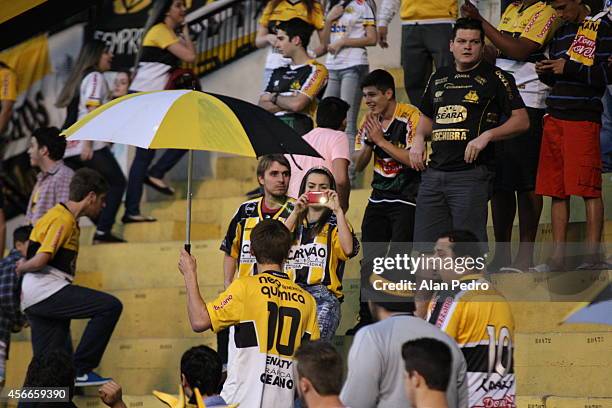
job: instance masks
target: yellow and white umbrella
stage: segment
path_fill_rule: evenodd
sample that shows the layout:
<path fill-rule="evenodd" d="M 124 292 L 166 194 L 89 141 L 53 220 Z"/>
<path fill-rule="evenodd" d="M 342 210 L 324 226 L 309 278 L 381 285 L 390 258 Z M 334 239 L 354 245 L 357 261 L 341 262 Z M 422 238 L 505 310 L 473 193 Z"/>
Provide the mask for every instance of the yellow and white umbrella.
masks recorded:
<path fill-rule="evenodd" d="M 190 245 L 191 196 L 193 150 L 215 151 L 253 157 L 269 154 L 294 154 L 321 157 L 318 153 L 291 128 L 272 114 L 257 106 L 241 100 L 221 95 L 188 90 L 169 90 L 130 94 L 112 101 L 91 112 L 62 133 L 68 137 L 68 141 L 90 140 L 124 144 L 153 149 L 189 149 L 188 178 L 188 195 L 186 248 Z"/>

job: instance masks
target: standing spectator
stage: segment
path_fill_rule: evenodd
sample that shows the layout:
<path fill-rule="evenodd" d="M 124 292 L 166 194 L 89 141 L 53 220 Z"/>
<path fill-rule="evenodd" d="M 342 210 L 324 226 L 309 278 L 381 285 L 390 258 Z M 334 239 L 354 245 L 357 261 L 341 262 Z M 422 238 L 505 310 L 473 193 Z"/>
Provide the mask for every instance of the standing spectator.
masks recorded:
<path fill-rule="evenodd" d="M 144 30 L 144 36 L 137 60 L 138 64 L 130 88 L 131 92 L 139 92 L 172 89 L 173 84 L 168 84 L 171 71 L 182 62 L 190 63 L 195 61 L 196 57 L 195 47 L 190 38 L 188 27 L 185 23 L 186 7 L 184 0 L 156 0 Z M 166 195 L 174 195 L 174 190 L 162 180 L 166 172 L 173 168 L 187 151 L 171 149 L 166 150 L 157 162 L 151 167 L 156 151 L 152 149 L 137 148 L 135 156 L 129 172 L 126 199 L 126 210 L 122 219 L 124 223 L 157 221 L 152 217 L 142 215 L 140 211 L 140 202 L 143 191 L 143 183 Z M 181 34 L 177 35 L 177 30 L 181 30 Z"/>
<path fill-rule="evenodd" d="M 264 192 L 263 196 L 245 202 L 240 205 L 230 223 L 225 237 L 220 248 L 225 253 L 224 266 L 224 285 L 226 289 L 235 278 L 257 274 L 255 258 L 249 250 L 252 230 L 258 223 L 265 219 L 277 219 L 284 222 L 293 210 L 294 200 L 287 197 L 287 190 L 291 173 L 289 162 L 283 155 L 267 155 L 260 158 L 256 172 L 258 181 Z"/>
<path fill-rule="evenodd" d="M 451 377 L 453 359 L 449 347 L 444 343 L 432 338 L 421 338 L 404 343 L 402 347 L 402 355 L 405 365 L 405 373 L 404 380 L 406 395 L 411 405 L 415 408 L 427 408 L 431 407 L 442 408 L 448 408 L 446 393 Z"/>
<path fill-rule="evenodd" d="M 68 390 L 67 395 L 68 402 L 48 403 L 50 402 L 19 402 L 18 408 L 47 408 L 51 406 L 55 408 L 78 408 L 72 401 L 75 393 L 75 386 L 74 382 L 75 374 L 75 367 L 71 356 L 66 351 L 60 350 L 53 350 L 49 352 L 41 355 L 35 355 L 28 366 L 25 380 L 24 387 L 34 387 L 48 389 L 52 387 L 64 388 Z"/>
<path fill-rule="evenodd" d="M 257 274 L 255 257 L 250 251 L 252 230 L 260 222 L 265 219 L 277 219 L 284 222 L 293 210 L 294 200 L 287 197 L 287 189 L 289 184 L 291 172 L 288 160 L 282 155 L 267 155 L 260 158 L 256 172 L 259 183 L 264 195 L 242 203 L 231 220 L 220 248 L 224 253 L 223 271 L 224 275 L 224 288 L 227 289 L 234 279 Z M 224 363 L 228 363 L 229 358 L 235 355 L 235 343 L 229 337 L 234 332 L 232 328 L 217 333 L 218 349 Z"/>
<path fill-rule="evenodd" d="M 11 333 L 20 331 L 25 323 L 25 318 L 20 309 L 21 278 L 15 272 L 17 260 L 26 257 L 29 237 L 32 228 L 29 226 L 23 226 L 15 229 L 13 233 L 13 238 L 14 248 L 9 252 L 8 256 L 0 260 L 0 392 L 5 382 L 5 363 L 8 359 Z"/>
<path fill-rule="evenodd" d="M 416 206 L 415 241 L 421 243 L 419 250 L 428 250 L 443 231 L 455 228 L 465 229 L 474 233 L 485 247 L 487 240 L 488 201 L 492 187 L 494 162 L 492 141 L 504 140 L 529 129 L 529 119 L 513 79 L 511 75 L 483 60 L 484 32 L 480 21 L 461 17 L 454 26 L 451 47 L 455 60 L 454 65 L 438 69 L 431 77 L 421 107 L 422 113 L 410 153 L 413 168 L 420 171 L 425 170 L 425 138 L 431 136 L 431 158 L 427 170 L 423 173 Z M 509 118 L 501 125 L 502 116 Z"/>
<path fill-rule="evenodd" d="M 550 59 L 537 63 L 536 68 L 541 80 L 553 87 L 546 101 L 548 114 L 544 120 L 544 131 L 535 193 L 552 197 L 551 214 L 553 237 L 553 254 L 547 263 L 536 267 L 537 270 L 563 270 L 565 266 L 565 247 L 571 195 L 582 197 L 585 203 L 586 221 L 586 255 L 578 269 L 608 269 L 610 265 L 602 261 L 600 249 L 604 212 L 601 194 L 601 168 L 600 137 L 602 109 L 601 98 L 605 93 L 607 62 L 612 53 L 612 25 L 606 11 L 589 17 L 589 9 L 579 0 L 553 0 L 552 6 L 563 21 L 563 25 L 556 32 L 549 46 Z"/>
<path fill-rule="evenodd" d="M 103 73 L 111 69 L 112 56 L 105 43 L 99 40 L 93 40 L 84 46 L 66 83 L 58 98 L 57 107 L 68 107 L 67 118 L 63 128 L 66 128 L 92 111 L 109 101 L 110 91 Z M 112 229 L 126 186 L 126 181 L 122 171 L 107 143 L 96 141 L 69 141 L 64 154 L 65 163 L 74 170 L 85 167 L 93 169 L 100 173 L 106 180 L 109 185 L 106 204 L 98 219 L 92 220 L 97 226 L 93 239 L 94 243 L 118 243 L 126 241 L 112 234 Z"/>
<path fill-rule="evenodd" d="M 76 386 L 98 385 L 110 380 L 100 376 L 92 371 L 99 363 L 121 313 L 122 305 L 118 299 L 105 293 L 72 284 L 74 278 L 79 247 L 79 234 L 78 219 L 83 216 L 95 218 L 102 209 L 108 185 L 100 174 L 90 169 L 84 168 L 77 171 L 71 180 L 69 199 L 66 203 L 59 203 L 38 220 L 31 234 L 27 259 L 18 261 L 16 271 L 20 274 L 25 274 L 23 278 L 21 307 L 25 312 L 32 329 L 32 344 L 35 357 L 47 354 L 51 351 L 65 347 L 69 333 L 71 318 L 90 318 L 74 356 L 74 362 L 76 369 Z"/>
<path fill-rule="evenodd" d="M 459 281 L 477 288 L 464 290 L 458 289 L 441 290 L 436 292 L 430 302 L 427 319 L 455 340 L 461 349 L 467 363 L 467 375 L 469 399 L 469 407 L 498 406 L 516 407 L 516 381 L 514 371 L 514 321 L 509 304 L 483 277 L 485 258 L 478 238 L 472 232 L 457 230 L 441 234 L 436 244 L 435 253 L 438 260 L 437 271 L 443 281 L 453 288 L 453 282 Z"/>
<path fill-rule="evenodd" d="M 307 48 L 312 33 L 313 27 L 300 18 L 294 18 L 288 21 L 281 22 L 277 28 L 277 46 L 284 57 L 291 59 L 291 64 L 276 68 L 272 73 L 264 93 L 260 96 L 259 105 L 270 112 L 276 115 L 302 136 L 313 129 L 313 118 L 317 108 L 317 99 L 323 91 L 328 79 L 328 72 L 326 68 L 308 55 Z"/>
<path fill-rule="evenodd" d="M 334 0 L 327 3 L 327 14 L 324 28 L 322 34 L 322 47 L 328 52 L 325 64 L 329 72 L 329 79 L 325 94 L 326 97 L 339 97 L 350 105 L 347 117 L 347 123 L 346 132 L 349 138 L 349 144 L 352 153 L 354 148 L 357 129 L 357 120 L 361 103 L 361 83 L 369 71 L 369 65 L 366 47 L 376 45 L 377 38 L 376 33 L 375 10 L 376 6 L 373 0 Z M 351 173 L 354 177 L 354 168 Z"/>
<path fill-rule="evenodd" d="M 425 337 L 439 340 L 449 347 L 453 356 L 451 378 L 446 389 L 447 393 L 448 406 L 455 408 L 466 408 L 468 399 L 466 373 L 466 362 L 456 343 L 439 329 L 420 318 L 414 316 L 414 304 L 398 296 L 387 295 L 384 301 L 369 302 L 372 313 L 377 322 L 363 328 L 356 334 L 348 356 L 348 374 L 341 395 L 342 402 L 352 408 L 394 408 L 399 407 L 414 408 L 405 395 L 403 375 L 404 367 L 400 358 L 402 346 L 405 342 Z"/>
<path fill-rule="evenodd" d="M 314 167 L 307 172 L 301 183 L 300 194 L 293 211 L 284 223 L 294 234 L 294 245 L 290 253 L 286 267 L 294 276 L 294 280 L 315 298 L 317 306 L 317 318 L 322 339 L 331 342 L 341 319 L 340 303 L 343 299 L 342 284 L 345 262 L 359 253 L 359 243 L 341 208 L 333 177 L 329 170 L 323 167 Z M 320 201 L 314 204 L 311 199 L 311 195 Z"/>
<path fill-rule="evenodd" d="M 222 362 L 217 352 L 205 345 L 190 348 L 185 352 L 181 358 L 180 366 L 181 378 L 181 385 L 179 399 L 184 395 L 187 406 L 197 406 L 197 399 L 201 398 L 206 407 L 225 407 L 226 403 L 218 394 L 218 390 L 221 384 L 222 374 Z M 161 401 L 172 407 L 178 402 L 174 396 L 156 391 L 152 393 Z"/>
<path fill-rule="evenodd" d="M 342 357 L 331 344 L 323 341 L 311 341 L 300 346 L 295 355 L 295 359 L 297 364 L 297 390 L 300 400 L 305 408 L 345 408 L 339 397 L 342 387 L 343 370 Z"/>
<path fill-rule="evenodd" d="M 30 140 L 30 146 L 28 150 L 31 165 L 40 169 L 36 183 L 31 193 L 25 217 L 25 224 L 34 225 L 49 210 L 60 202 L 67 202 L 69 197 L 69 185 L 75 171 L 65 165 L 62 160 L 66 147 L 66 140 L 54 126 L 50 128 L 39 128 L 34 131 Z"/>
<path fill-rule="evenodd" d="M 10 119 L 13 113 L 13 109 L 17 96 L 17 77 L 14 71 L 6 64 L 0 61 L 0 138 L 3 138 L 7 130 Z M 2 190 L 2 186 L 0 183 L 0 255 L 4 255 L 6 234 L 6 227 L 4 209 L 4 194 Z M 0 165 L 1 170 L 1 162 Z"/>
<path fill-rule="evenodd" d="M 364 98 L 368 111 L 357 135 L 355 147 L 355 168 L 357 172 L 363 171 L 374 156 L 374 173 L 372 181 L 372 192 L 363 219 L 361 228 L 364 251 L 361 267 L 361 288 L 359 322 L 349 333 L 353 333 L 362 326 L 371 322 L 367 301 L 363 296 L 364 290 L 368 287 L 372 269 L 371 261 L 376 257 L 411 250 L 404 245 L 412 242 L 414 222 L 416 196 L 420 179 L 420 174 L 410 168 L 409 150 L 419 118 L 419 110 L 410 104 L 398 103 L 395 98 L 395 84 L 391 74 L 383 70 L 375 70 L 368 74 L 361 85 Z M 389 248 L 381 246 L 389 242 Z"/>
<path fill-rule="evenodd" d="M 602 128 L 600 134 L 600 139 L 602 162 L 602 173 L 612 173 L 612 85 L 609 85 L 604 94 L 602 101 L 603 106 L 602 123 Z"/>
<path fill-rule="evenodd" d="M 404 86 L 411 103 L 416 106 L 420 106 L 427 81 L 431 74 L 433 64 L 438 69 L 452 64 L 453 60 L 448 45 L 452 38 L 452 25 L 457 18 L 458 10 L 457 0 L 430 0 L 426 1 L 412 0 L 383 0 L 378 11 L 377 24 L 379 45 L 383 48 L 388 48 L 387 36 L 389 25 L 399 8 L 402 26 L 401 61 L 404 73 Z"/>
<path fill-rule="evenodd" d="M 349 143 L 344 131 L 347 121 L 347 112 L 349 105 L 338 97 L 326 97 L 319 104 L 316 116 L 317 127 L 304 135 L 303 139 L 307 142 L 321 155 L 323 159 L 299 155 L 293 156 L 291 168 L 291 177 L 289 183 L 288 195 L 293 198 L 299 197 L 299 191 L 302 180 L 306 172 L 311 168 L 318 166 L 323 166 L 332 171 L 336 184 L 336 188 L 342 209 L 346 212 L 349 206 L 350 184 L 348 171 L 350 160 Z"/>
<path fill-rule="evenodd" d="M 277 41 L 276 30 L 280 23 L 288 21 L 294 18 L 298 18 L 311 25 L 314 29 L 318 30 L 319 38 L 321 41 L 321 31 L 324 26 L 324 21 L 323 10 L 321 4 L 318 0 L 300 0 L 296 1 L 280 0 L 269 0 L 266 5 L 259 22 L 255 42 L 256 48 L 262 48 L 270 46 L 266 59 L 263 81 L 263 89 L 267 88 L 271 74 L 275 69 L 291 63 L 290 59 L 283 56 L 278 46 Z"/>
<path fill-rule="evenodd" d="M 542 134 L 542 121 L 545 111 L 545 99 L 548 94 L 549 88 L 539 80 L 535 70 L 535 62 L 544 59 L 544 47 L 551 39 L 557 26 L 557 18 L 555 10 L 545 0 L 523 0 L 509 5 L 502 16 L 498 30 L 482 17 L 475 6 L 466 2 L 461 9 L 463 16 L 481 20 L 486 35 L 497 49 L 496 66 L 512 74 L 529 115 L 530 127 L 528 131 L 509 140 L 503 140 L 495 143 L 495 159 L 496 169 L 494 191 L 491 201 L 492 213 L 496 244 L 495 258 L 489 266 L 489 270 L 500 269 L 510 271 L 527 271 L 533 264 L 533 250 L 543 203 L 542 196 L 535 194 L 535 185 Z M 517 205 L 518 203 L 520 246 L 514 262 L 512 261 L 510 244 Z"/>
<path fill-rule="evenodd" d="M 212 302 L 205 304 L 199 292 L 196 260 L 183 249 L 179 261 L 179 268 L 185 279 L 189 320 L 194 331 L 201 332 L 211 329 L 216 332 L 237 325 L 236 336 L 237 355 L 228 367 L 228 376 L 221 393 L 224 400 L 231 404 L 238 404 L 242 408 L 277 407 L 293 407 L 296 381 L 294 374 L 294 352 L 302 343 L 320 338 L 316 318 L 316 304 L 311 295 L 296 284 L 282 270 L 291 246 L 291 234 L 279 220 L 263 220 L 253 230 L 250 250 L 256 258 L 259 274 L 234 280 L 229 287 Z"/>

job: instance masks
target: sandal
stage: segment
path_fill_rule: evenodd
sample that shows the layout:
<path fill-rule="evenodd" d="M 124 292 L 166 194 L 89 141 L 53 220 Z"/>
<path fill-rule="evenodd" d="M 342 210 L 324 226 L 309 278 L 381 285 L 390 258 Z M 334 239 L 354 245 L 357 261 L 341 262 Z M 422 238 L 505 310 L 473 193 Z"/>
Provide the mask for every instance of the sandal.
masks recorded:
<path fill-rule="evenodd" d="M 127 215 L 127 214 L 122 217 L 122 222 L 125 224 L 132 223 L 153 222 L 157 221 L 157 219 L 153 217 L 139 214 L 137 215 Z"/>
<path fill-rule="evenodd" d="M 175 190 L 171 187 L 167 185 L 161 185 L 157 184 L 153 181 L 152 180 L 151 176 L 149 176 L 145 178 L 144 183 L 145 184 L 150 187 L 162 194 L 170 196 L 172 196 L 175 194 Z"/>

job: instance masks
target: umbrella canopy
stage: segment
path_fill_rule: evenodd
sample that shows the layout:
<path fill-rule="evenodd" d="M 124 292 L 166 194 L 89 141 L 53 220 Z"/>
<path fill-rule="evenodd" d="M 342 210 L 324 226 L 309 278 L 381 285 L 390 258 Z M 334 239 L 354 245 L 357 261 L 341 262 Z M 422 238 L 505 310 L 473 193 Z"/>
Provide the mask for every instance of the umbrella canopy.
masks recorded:
<path fill-rule="evenodd" d="M 578 310 L 573 311 L 565 321 L 565 323 L 591 323 L 612 325 L 612 284 L 608 284 L 591 302 L 586 303 L 586 305 Z"/>
<path fill-rule="evenodd" d="M 159 149 L 166 148 L 213 151 L 255 157 L 267 154 L 286 153 L 321 157 L 318 153 L 291 128 L 272 114 L 256 105 L 237 99 L 225 96 L 189 90 L 168 90 L 130 94 L 112 101 L 91 112 L 64 132 L 69 141 L 84 140 L 100 141 L 132 145 L 144 148 Z"/>

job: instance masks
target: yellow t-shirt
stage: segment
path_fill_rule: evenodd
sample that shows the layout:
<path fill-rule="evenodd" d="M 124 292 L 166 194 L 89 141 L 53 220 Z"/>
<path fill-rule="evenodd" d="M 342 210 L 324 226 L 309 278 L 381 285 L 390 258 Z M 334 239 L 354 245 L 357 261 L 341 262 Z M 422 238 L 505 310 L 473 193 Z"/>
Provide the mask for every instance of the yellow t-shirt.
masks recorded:
<path fill-rule="evenodd" d="M 452 21 L 456 19 L 458 14 L 458 9 L 457 0 L 401 0 L 400 9 L 400 15 L 402 22 L 423 21 L 431 20 Z"/>
<path fill-rule="evenodd" d="M 300 1 L 294 4 L 286 0 L 282 0 L 273 10 L 271 1 L 268 2 L 259 21 L 261 25 L 268 27 L 271 21 L 273 23 L 284 21 L 288 21 L 294 18 L 298 18 L 311 24 L 318 30 L 322 29 L 324 26 L 324 18 L 322 6 L 318 1 L 315 1 L 313 11 L 309 14 L 304 2 Z"/>
<path fill-rule="evenodd" d="M 75 276 L 77 254 L 78 256 L 80 231 L 77 220 L 64 204 L 60 203 L 51 208 L 46 214 L 37 221 L 30 235 L 30 242 L 28 248 L 28 259 L 39 253 L 48 253 L 52 256 L 48 265 L 72 276 Z"/>
<path fill-rule="evenodd" d="M 544 1 L 540 1 L 524 8 L 521 2 L 516 2 L 512 3 L 508 6 L 503 14 L 500 22 L 498 28 L 501 32 L 509 34 L 516 38 L 526 38 L 540 45 L 547 43 L 552 37 L 559 23 L 555 10 Z"/>
<path fill-rule="evenodd" d="M 17 79 L 16 75 L 14 71 L 8 68 L 0 68 L 0 100 L 16 101 L 17 95 Z"/>
<path fill-rule="evenodd" d="M 550 41 L 560 22 L 554 9 L 544 1 L 539 1 L 525 8 L 521 2 L 514 2 L 507 7 L 498 26 L 499 31 L 515 38 L 525 38 L 538 44 L 540 48 L 528 56 L 526 60 L 519 61 L 503 55 L 499 56 L 496 62 L 497 66 L 513 75 L 522 98 L 526 106 L 541 109 L 545 108 L 545 99 L 548 94 L 548 87 L 540 82 L 534 66 L 536 62 L 547 58 L 544 53 L 545 44 Z"/>
<path fill-rule="evenodd" d="M 149 46 L 164 49 L 173 44 L 179 41 L 177 36 L 167 25 L 163 23 L 159 23 L 150 28 L 146 34 L 143 40 L 143 47 Z"/>
<path fill-rule="evenodd" d="M 317 321 L 316 304 L 314 298 L 290 279 L 287 274 L 275 271 L 262 271 L 257 275 L 244 277 L 234 280 L 230 286 L 213 301 L 205 304 L 215 333 L 233 325 L 235 350 L 228 366 L 228 376 L 221 395 L 228 404 L 239 404 L 240 408 L 271 407 L 289 407 L 293 405 L 296 388 L 295 370 L 293 356 L 295 352 L 304 341 L 315 340 L 320 337 Z"/>

